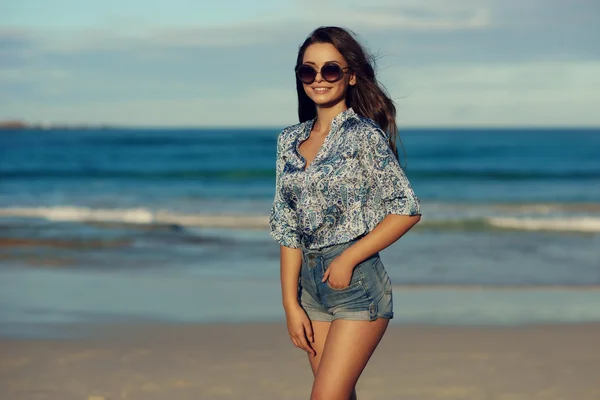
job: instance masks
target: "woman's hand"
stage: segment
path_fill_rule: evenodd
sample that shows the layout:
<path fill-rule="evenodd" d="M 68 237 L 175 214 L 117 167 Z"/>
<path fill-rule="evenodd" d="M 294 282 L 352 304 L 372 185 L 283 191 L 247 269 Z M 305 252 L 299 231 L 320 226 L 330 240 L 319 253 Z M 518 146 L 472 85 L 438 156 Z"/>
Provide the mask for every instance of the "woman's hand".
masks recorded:
<path fill-rule="evenodd" d="M 316 354 L 315 350 L 312 348 L 310 343 L 314 342 L 314 338 L 311 323 L 305 311 L 297 304 L 294 306 L 287 307 L 285 311 L 286 313 L 287 327 L 290 338 L 295 346 L 306 351 L 306 352 L 314 357 Z"/>
<path fill-rule="evenodd" d="M 342 289 L 349 286 L 352 278 L 353 272 L 355 265 L 347 260 L 341 256 L 337 256 L 329 265 L 323 276 L 322 282 L 328 281 L 329 286 L 334 289 Z"/>

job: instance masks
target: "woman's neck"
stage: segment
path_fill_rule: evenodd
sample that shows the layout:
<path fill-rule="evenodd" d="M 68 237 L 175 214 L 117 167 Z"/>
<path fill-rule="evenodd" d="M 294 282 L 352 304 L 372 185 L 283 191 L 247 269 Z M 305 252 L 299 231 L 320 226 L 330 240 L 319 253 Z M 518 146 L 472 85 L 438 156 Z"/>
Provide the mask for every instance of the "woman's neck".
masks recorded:
<path fill-rule="evenodd" d="M 326 134 L 329 132 L 330 126 L 334 118 L 342 112 L 348 109 L 344 101 L 343 101 L 331 107 L 321 107 L 317 106 L 317 119 L 313 126 L 313 130 L 319 133 Z"/>

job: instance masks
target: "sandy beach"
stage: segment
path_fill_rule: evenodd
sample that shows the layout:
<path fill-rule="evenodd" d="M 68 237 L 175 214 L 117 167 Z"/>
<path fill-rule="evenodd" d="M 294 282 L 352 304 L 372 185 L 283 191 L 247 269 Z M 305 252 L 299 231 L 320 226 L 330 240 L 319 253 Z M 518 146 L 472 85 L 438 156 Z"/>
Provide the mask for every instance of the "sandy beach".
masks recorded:
<path fill-rule="evenodd" d="M 312 378 L 305 355 L 290 344 L 283 324 L 265 323 L 261 324 L 216 324 L 176 325 L 158 324 L 79 327 L 75 333 L 80 338 L 58 339 L 0 339 L 0 398 L 10 400 L 54 399 L 59 400 L 138 399 L 142 400 L 225 399 L 308 399 Z M 360 400 L 381 399 L 431 400 L 436 399 L 497 400 L 555 399 L 572 400 L 600 399 L 600 324 L 584 325 L 545 325 L 514 327 L 457 327 L 392 325 L 359 381 L 358 394 Z"/>

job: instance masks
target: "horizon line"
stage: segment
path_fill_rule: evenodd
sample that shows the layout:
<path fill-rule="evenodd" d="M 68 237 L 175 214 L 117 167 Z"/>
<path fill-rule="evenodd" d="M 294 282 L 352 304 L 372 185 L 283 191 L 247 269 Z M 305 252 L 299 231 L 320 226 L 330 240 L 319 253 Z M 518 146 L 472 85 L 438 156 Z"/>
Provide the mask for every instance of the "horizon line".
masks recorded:
<path fill-rule="evenodd" d="M 15 119 L 8 119 L 4 120 L 0 120 L 0 130 L 42 130 L 65 129 L 122 129 L 126 130 L 143 129 L 205 130 L 205 129 L 222 130 L 234 130 L 238 129 L 253 130 L 280 130 L 292 124 L 286 124 L 276 125 L 270 124 L 236 125 L 205 125 L 197 124 L 163 125 L 156 124 L 150 125 L 139 124 L 101 123 L 77 122 L 27 122 Z M 541 124 L 451 124 L 435 124 L 431 125 L 417 124 L 399 126 L 397 131 L 408 130 L 460 129 L 581 129 L 590 130 L 600 129 L 600 124 L 553 124 L 549 125 Z"/>

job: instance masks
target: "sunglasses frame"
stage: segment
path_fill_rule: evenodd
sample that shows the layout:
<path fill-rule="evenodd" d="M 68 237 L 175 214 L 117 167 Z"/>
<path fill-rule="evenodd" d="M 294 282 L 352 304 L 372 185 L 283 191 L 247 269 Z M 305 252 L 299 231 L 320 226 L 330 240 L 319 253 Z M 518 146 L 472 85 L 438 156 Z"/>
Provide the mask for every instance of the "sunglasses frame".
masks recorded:
<path fill-rule="evenodd" d="M 301 64 L 296 67 L 295 70 L 296 77 L 304 84 L 309 85 L 313 83 L 316 79 L 317 75 L 321 74 L 322 79 L 329 83 L 334 83 L 342 80 L 344 76 L 350 68 L 349 66 L 343 67 L 338 64 L 334 62 L 330 62 L 326 63 L 318 70 L 311 64 Z M 333 80 L 329 80 L 325 78 L 321 72 L 323 68 L 328 66 L 334 66 L 338 68 L 341 72 L 337 78 Z M 299 70 L 304 67 L 308 67 L 312 69 L 315 73 L 313 78 L 310 82 L 306 82 L 301 79 L 299 75 Z"/>

